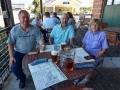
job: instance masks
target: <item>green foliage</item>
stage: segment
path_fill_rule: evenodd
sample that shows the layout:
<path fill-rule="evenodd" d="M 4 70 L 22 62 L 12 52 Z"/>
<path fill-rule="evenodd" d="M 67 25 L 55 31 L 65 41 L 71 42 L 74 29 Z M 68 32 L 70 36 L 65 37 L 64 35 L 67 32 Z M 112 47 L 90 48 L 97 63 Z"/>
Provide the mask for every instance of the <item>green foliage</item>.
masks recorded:
<path fill-rule="evenodd" d="M 34 13 L 40 13 L 40 0 L 34 0 L 32 3 L 34 6 L 35 7 L 34 10 L 31 11 Z"/>
<path fill-rule="evenodd" d="M 43 10 L 44 8 L 43 13 L 47 12 L 46 11 L 46 7 L 44 5 L 44 7 Z"/>

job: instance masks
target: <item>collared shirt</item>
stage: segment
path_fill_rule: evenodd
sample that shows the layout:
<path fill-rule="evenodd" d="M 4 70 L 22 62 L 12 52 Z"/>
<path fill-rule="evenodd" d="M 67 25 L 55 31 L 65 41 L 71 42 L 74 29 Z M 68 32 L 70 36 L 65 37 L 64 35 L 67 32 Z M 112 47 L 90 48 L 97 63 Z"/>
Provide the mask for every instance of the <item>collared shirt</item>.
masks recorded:
<path fill-rule="evenodd" d="M 53 28 L 57 23 L 56 23 L 54 18 L 50 17 L 48 18 L 46 18 L 43 22 L 43 28 L 45 29 L 49 28 Z"/>
<path fill-rule="evenodd" d="M 107 38 L 106 37 L 106 33 L 102 31 L 98 31 L 94 33 L 90 30 L 87 32 L 86 31 L 85 37 L 84 35 L 83 41 L 82 41 L 85 46 L 85 49 L 93 55 L 95 56 L 103 49 L 107 49 L 108 47 Z"/>
<path fill-rule="evenodd" d="M 69 44 L 70 46 L 70 39 L 75 37 L 75 35 L 74 30 L 72 25 L 66 26 L 63 31 L 63 28 L 62 30 L 61 23 L 60 25 L 56 25 L 53 29 L 50 35 L 53 39 L 54 40 L 53 44 L 61 44 L 61 42 L 66 42 L 68 46 Z"/>
<path fill-rule="evenodd" d="M 13 44 L 14 45 L 14 49 L 19 52 L 26 54 L 29 52 L 33 51 L 36 47 L 37 40 L 38 41 L 39 41 L 43 39 L 43 37 L 39 29 L 32 25 L 30 25 L 30 26 L 26 32 L 21 28 L 20 24 L 19 24 L 15 26 L 14 26 L 11 31 L 7 42 L 9 44 Z"/>
<path fill-rule="evenodd" d="M 76 28 L 75 25 L 75 22 L 73 18 L 70 18 L 68 21 L 68 25 L 72 25 L 75 31 Z"/>
<path fill-rule="evenodd" d="M 55 17 L 52 17 L 54 20 L 56 24 L 60 24 L 60 20 Z"/>
<path fill-rule="evenodd" d="M 33 25 L 42 25 L 42 22 L 39 21 L 41 20 L 35 19 L 30 23 Z"/>

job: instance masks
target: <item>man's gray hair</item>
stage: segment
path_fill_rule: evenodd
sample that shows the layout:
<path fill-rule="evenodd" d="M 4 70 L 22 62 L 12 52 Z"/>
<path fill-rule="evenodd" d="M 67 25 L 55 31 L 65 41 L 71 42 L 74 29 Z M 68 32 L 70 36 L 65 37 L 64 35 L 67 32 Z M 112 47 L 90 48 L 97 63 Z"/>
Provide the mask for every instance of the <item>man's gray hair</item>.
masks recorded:
<path fill-rule="evenodd" d="M 61 17 L 66 16 L 69 18 L 69 15 L 67 13 L 63 13 L 61 16 Z"/>
<path fill-rule="evenodd" d="M 29 16 L 29 13 L 25 10 L 20 10 L 19 14 L 18 12 L 18 17 L 20 17 L 21 13 L 28 13 Z"/>

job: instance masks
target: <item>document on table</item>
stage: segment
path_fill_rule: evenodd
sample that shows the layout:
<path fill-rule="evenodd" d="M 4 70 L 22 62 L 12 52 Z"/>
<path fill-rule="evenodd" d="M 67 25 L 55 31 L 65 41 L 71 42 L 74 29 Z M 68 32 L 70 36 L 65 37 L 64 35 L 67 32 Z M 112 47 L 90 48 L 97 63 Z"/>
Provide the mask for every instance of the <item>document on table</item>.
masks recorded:
<path fill-rule="evenodd" d="M 82 48 L 75 48 L 75 55 L 81 56 L 82 57 L 90 55 Z"/>
<path fill-rule="evenodd" d="M 90 62 L 94 62 L 96 60 L 92 59 L 87 60 L 83 57 L 75 55 L 74 62 L 75 63 L 79 63 Z"/>
<path fill-rule="evenodd" d="M 57 51 L 61 50 L 61 45 L 59 44 L 55 44 L 57 45 L 46 45 L 46 49 L 44 50 L 40 50 L 40 52 L 51 52 L 52 50 L 56 50 Z"/>
<path fill-rule="evenodd" d="M 61 82 L 65 80 L 67 80 L 67 78 L 64 74 L 58 67 L 56 64 L 52 63 L 52 62 L 50 59 L 48 62 L 39 64 L 33 66 L 30 64 L 28 64 L 30 70 L 34 83 L 34 84 L 36 88 L 36 90 L 41 90 L 53 85 L 57 83 Z"/>
<path fill-rule="evenodd" d="M 96 61 L 93 59 L 86 60 L 84 57 L 90 55 L 82 48 L 76 48 L 75 51 L 75 55 L 74 62 L 77 63 L 92 62 Z"/>

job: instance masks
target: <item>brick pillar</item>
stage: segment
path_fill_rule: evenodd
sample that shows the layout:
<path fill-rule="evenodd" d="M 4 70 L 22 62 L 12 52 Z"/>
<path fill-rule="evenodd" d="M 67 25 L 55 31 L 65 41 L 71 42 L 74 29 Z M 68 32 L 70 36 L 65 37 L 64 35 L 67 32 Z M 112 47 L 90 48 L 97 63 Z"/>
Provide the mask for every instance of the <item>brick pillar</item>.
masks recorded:
<path fill-rule="evenodd" d="M 92 17 L 94 18 L 98 18 L 98 19 L 102 18 L 102 13 L 104 2 L 104 0 L 94 0 L 93 4 L 93 8 L 92 15 L 93 13 Z"/>

